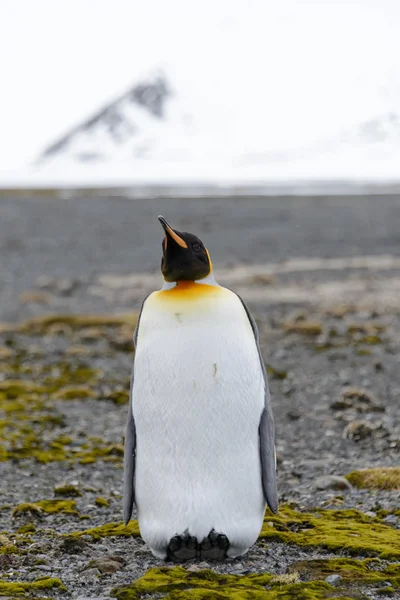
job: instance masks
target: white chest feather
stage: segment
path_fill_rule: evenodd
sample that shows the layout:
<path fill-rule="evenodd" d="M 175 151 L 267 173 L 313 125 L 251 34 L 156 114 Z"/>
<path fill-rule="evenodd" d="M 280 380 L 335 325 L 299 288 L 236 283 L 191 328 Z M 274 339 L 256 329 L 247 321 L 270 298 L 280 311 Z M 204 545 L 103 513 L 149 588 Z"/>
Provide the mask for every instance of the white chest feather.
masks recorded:
<path fill-rule="evenodd" d="M 183 294 L 164 296 L 170 292 L 156 292 L 147 299 L 141 316 L 134 367 L 133 408 L 137 437 L 136 470 L 136 498 L 142 535 L 157 553 L 157 544 L 161 548 L 167 538 L 187 529 L 201 540 L 213 527 L 229 536 L 232 545 L 250 545 L 258 535 L 264 510 L 264 501 L 261 484 L 258 429 L 264 404 L 264 382 L 253 332 L 242 304 L 235 294 L 223 288 L 215 288 L 189 299 Z M 243 522 L 248 519 L 249 540 L 235 539 L 237 522 L 243 538 Z"/>

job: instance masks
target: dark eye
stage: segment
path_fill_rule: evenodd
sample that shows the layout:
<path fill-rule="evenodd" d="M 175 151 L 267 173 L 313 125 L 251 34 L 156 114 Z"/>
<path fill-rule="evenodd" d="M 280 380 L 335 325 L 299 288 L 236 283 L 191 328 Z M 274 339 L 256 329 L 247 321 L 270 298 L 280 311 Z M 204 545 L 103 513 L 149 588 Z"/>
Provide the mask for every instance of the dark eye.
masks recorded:
<path fill-rule="evenodd" d="M 200 252 L 202 249 L 201 245 L 198 243 L 196 242 L 192 244 L 192 248 L 194 252 Z"/>

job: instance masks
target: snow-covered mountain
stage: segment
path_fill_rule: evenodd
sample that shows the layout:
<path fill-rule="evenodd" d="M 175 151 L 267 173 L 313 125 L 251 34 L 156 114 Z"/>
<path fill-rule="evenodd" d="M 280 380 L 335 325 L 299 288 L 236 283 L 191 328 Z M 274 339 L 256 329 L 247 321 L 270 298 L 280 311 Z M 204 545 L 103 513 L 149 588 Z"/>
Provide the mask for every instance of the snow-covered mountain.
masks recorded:
<path fill-rule="evenodd" d="M 400 38 L 398 34 L 400 4 L 392 0 L 345 1 L 285 0 L 207 0 L 195 4 L 177 0 L 132 3 L 128 0 L 119 0 L 112 10 L 99 5 L 94 28 L 91 2 L 64 9 L 65 28 L 50 30 L 40 11 L 31 10 L 23 46 L 16 46 L 12 27 L 0 39 L 3 54 L 14 58 L 5 64 L 5 88 L 0 100 L 0 184 L 28 182 L 72 185 L 84 182 L 91 185 L 181 181 L 223 183 L 326 180 L 381 181 L 399 180 L 400 148 Z M 56 10 L 50 0 L 41 0 L 49 6 L 44 13 Z M 16 23 L 20 12 L 15 8 Z"/>
<path fill-rule="evenodd" d="M 189 101 L 184 101 L 181 94 L 162 71 L 157 71 L 140 80 L 124 94 L 94 113 L 44 150 L 36 162 L 37 166 L 47 172 L 62 165 L 68 166 L 123 165 L 134 167 L 137 162 L 170 163 L 190 163 L 231 162 L 241 158 L 228 136 L 225 135 L 224 123 L 218 121 L 218 115 L 213 114 L 212 95 L 210 99 L 210 106 L 204 107 L 199 101 L 192 107 Z"/>
<path fill-rule="evenodd" d="M 180 121 L 172 122 L 167 110 L 167 104 L 171 102 L 172 91 L 164 75 L 160 73 L 138 83 L 117 99 L 92 115 L 46 149 L 39 158 L 38 164 L 49 164 L 65 159 L 85 163 L 96 163 L 124 159 L 133 160 L 151 155 L 161 146 L 167 142 L 167 134 L 172 132 L 175 139 L 180 133 Z"/>
<path fill-rule="evenodd" d="M 86 166 L 89 170 L 98 166 L 108 170 L 125 166 L 135 179 L 138 170 L 142 173 L 162 164 L 175 174 L 191 165 L 194 178 L 204 171 L 204 165 L 208 165 L 206 172 L 215 176 L 215 169 L 210 168 L 210 164 L 222 166 L 233 174 L 247 173 L 245 180 L 259 180 L 284 177 L 316 179 L 361 178 L 368 175 L 372 164 L 374 168 L 372 177 L 396 179 L 397 166 L 400 162 L 400 118 L 394 111 L 371 114 L 371 119 L 358 121 L 336 128 L 327 126 L 322 133 L 314 129 L 305 133 L 294 132 L 292 137 L 283 135 L 281 139 L 272 124 L 270 114 L 265 114 L 265 120 L 247 139 L 235 135 L 234 125 L 229 129 L 223 119 L 219 122 L 211 107 L 203 110 L 199 102 L 195 108 L 182 102 L 182 95 L 162 72 L 157 72 L 138 82 L 125 93 L 78 125 L 44 151 L 37 162 L 40 172 L 51 173 L 54 169 L 79 167 L 82 173 Z"/>
<path fill-rule="evenodd" d="M 400 41 L 397 25 L 400 7 L 390 0 L 370 0 L 362 5 L 356 0 L 345 2 L 316 2 L 312 0 L 232 0 L 216 3 L 209 0 L 195 6 L 176 0 L 166 3 L 156 0 L 152 9 L 145 2 L 138 15 L 127 0 L 125 10 L 137 18 L 136 35 L 132 37 L 131 24 L 118 16 L 110 28 L 111 15 L 105 15 L 101 34 L 95 36 L 96 48 L 82 65 L 79 57 L 87 44 L 86 31 L 80 47 L 73 46 L 75 58 L 65 57 L 66 70 L 54 59 L 52 80 L 43 65 L 43 86 L 37 86 L 43 99 L 27 112 L 24 94 L 12 94 L 11 102 L 17 118 L 9 126 L 14 152 L 24 147 L 23 132 L 28 127 L 40 141 L 33 154 L 37 159 L 28 169 L 11 176 L 18 183 L 22 180 L 53 185 L 133 185 L 210 182 L 216 185 L 262 184 L 317 181 L 384 182 L 399 181 L 400 147 Z M 37 147 L 51 144 L 38 156 Z M 8 146 L 3 142 L 3 156 L 8 156 Z M 128 80 L 134 83 L 121 95 Z"/>

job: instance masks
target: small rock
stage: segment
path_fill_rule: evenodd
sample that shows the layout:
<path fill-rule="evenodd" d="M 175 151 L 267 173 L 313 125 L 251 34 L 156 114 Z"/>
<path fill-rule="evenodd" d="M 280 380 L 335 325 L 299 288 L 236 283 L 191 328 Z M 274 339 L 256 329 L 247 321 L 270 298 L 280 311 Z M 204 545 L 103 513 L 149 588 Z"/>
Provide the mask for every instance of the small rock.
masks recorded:
<path fill-rule="evenodd" d="M 77 554 L 82 552 L 87 549 L 88 545 L 82 538 L 77 538 L 73 536 L 67 536 L 63 541 L 60 547 L 61 550 L 69 554 Z"/>
<path fill-rule="evenodd" d="M 80 574 L 81 578 L 85 580 L 89 583 L 93 582 L 93 583 L 97 581 L 98 577 L 101 575 L 100 571 L 96 568 L 91 568 L 86 570 L 80 572 Z"/>
<path fill-rule="evenodd" d="M 20 304 L 44 304 L 48 305 L 51 304 L 52 297 L 49 293 L 40 291 L 30 290 L 32 291 L 27 291 L 20 294 L 18 298 Z"/>
<path fill-rule="evenodd" d="M 287 319 L 286 317 L 287 322 L 296 323 L 306 320 L 308 315 L 306 311 L 301 309 L 295 309 L 287 315 Z"/>
<path fill-rule="evenodd" d="M 100 327 L 85 327 L 76 334 L 76 337 L 80 340 L 84 342 L 96 342 L 104 337 L 104 330 Z"/>
<path fill-rule="evenodd" d="M 13 544 L 11 540 L 4 535 L 2 534 L 0 534 L 0 546 L 7 547 L 5 546 L 10 546 Z"/>
<path fill-rule="evenodd" d="M 337 574 L 331 574 L 325 578 L 325 582 L 326 582 L 331 585 L 335 585 L 343 578 L 339 575 Z"/>
<path fill-rule="evenodd" d="M 130 331 L 129 335 L 120 334 L 114 337 L 110 336 L 109 341 L 110 346 L 119 351 L 124 352 L 132 352 L 134 348 L 133 343 L 133 337 Z"/>
<path fill-rule="evenodd" d="M 331 404 L 331 408 L 335 410 L 339 410 L 354 409 L 358 412 L 384 412 L 385 408 L 370 392 L 363 388 L 353 388 L 351 387 L 344 390 L 339 400 L 336 401 Z"/>
<path fill-rule="evenodd" d="M 126 566 L 127 562 L 125 558 L 121 555 L 117 554 L 119 553 L 117 551 L 116 553 L 108 555 L 108 558 L 121 564 L 123 567 Z M 121 551 L 119 552 L 123 552 L 125 551 Z"/>
<path fill-rule="evenodd" d="M 323 476 L 319 477 L 315 480 L 315 487 L 320 490 L 332 489 L 347 490 L 351 490 L 352 488 L 351 484 L 347 480 L 346 478 L 339 476 L 332 475 Z"/>
<path fill-rule="evenodd" d="M 343 369 L 339 371 L 339 378 L 342 383 L 346 385 L 350 383 L 351 377 L 351 376 L 348 370 L 344 369 Z"/>
<path fill-rule="evenodd" d="M 353 440 L 357 442 L 363 440 L 374 437 L 380 438 L 385 437 L 390 434 L 381 421 L 373 423 L 363 420 L 356 420 L 350 422 L 344 429 L 342 435 L 342 439 L 348 439 Z"/>
<path fill-rule="evenodd" d="M 290 410 L 286 413 L 288 418 L 293 421 L 299 420 L 301 416 L 301 412 L 295 409 L 291 409 L 293 410 Z"/>
<path fill-rule="evenodd" d="M 13 352 L 10 348 L 1 346 L 0 349 L 0 360 L 5 360 L 9 359 L 13 356 Z"/>
<path fill-rule="evenodd" d="M 52 277 L 46 275 L 42 275 L 36 278 L 35 285 L 36 286 L 40 288 L 49 288 L 53 287 L 55 283 L 55 279 Z"/>
<path fill-rule="evenodd" d="M 383 518 L 383 520 L 384 522 L 389 525 L 394 526 L 398 526 L 399 524 L 399 518 L 394 514 L 390 514 Z"/>
<path fill-rule="evenodd" d="M 65 335 L 69 335 L 72 331 L 71 326 L 65 323 L 53 323 L 47 327 L 47 333 L 51 336 Z"/>
<path fill-rule="evenodd" d="M 85 346 L 76 344 L 76 345 L 69 346 L 65 351 L 65 354 L 69 356 L 81 356 L 91 354 L 91 350 L 86 347 Z"/>
<path fill-rule="evenodd" d="M 364 513 L 367 516 L 373 518 L 377 517 L 377 513 L 376 513 L 373 511 L 368 511 Z"/>
<path fill-rule="evenodd" d="M 108 573 L 106 574 L 114 573 L 122 569 L 124 565 L 115 557 L 111 558 L 107 557 L 102 557 L 91 560 L 84 568 L 84 571 L 98 570 L 102 574 Z"/>
<path fill-rule="evenodd" d="M 270 285 L 275 282 L 275 278 L 272 274 L 264 273 L 260 273 L 252 275 L 248 279 L 248 283 L 252 285 L 256 285 L 261 286 L 266 285 Z"/>
<path fill-rule="evenodd" d="M 42 540 L 43 541 L 31 543 L 28 547 L 28 554 L 36 554 L 34 555 L 41 554 L 45 555 L 52 549 L 52 545 L 50 541 Z"/>
<path fill-rule="evenodd" d="M 336 436 L 336 432 L 335 431 L 331 429 L 326 429 L 324 435 L 327 437 L 334 437 Z"/>
<path fill-rule="evenodd" d="M 317 321 L 312 321 L 300 320 L 302 321 L 291 322 L 287 321 L 283 325 L 285 332 L 291 334 L 291 333 L 300 334 L 308 336 L 317 336 L 321 335 L 323 331 L 323 327 L 321 322 Z"/>
<path fill-rule="evenodd" d="M 78 596 L 77 600 L 112 600 L 111 597 L 107 596 Z"/>
<path fill-rule="evenodd" d="M 67 279 L 62 279 L 57 282 L 56 287 L 57 290 L 60 294 L 65 295 L 70 295 L 78 285 L 78 282 L 72 279 L 71 279 L 65 278 Z"/>
<path fill-rule="evenodd" d="M 36 344 L 29 344 L 27 348 L 27 353 L 29 354 L 30 358 L 39 358 L 45 355 L 45 353 L 44 349 L 40 346 Z"/>

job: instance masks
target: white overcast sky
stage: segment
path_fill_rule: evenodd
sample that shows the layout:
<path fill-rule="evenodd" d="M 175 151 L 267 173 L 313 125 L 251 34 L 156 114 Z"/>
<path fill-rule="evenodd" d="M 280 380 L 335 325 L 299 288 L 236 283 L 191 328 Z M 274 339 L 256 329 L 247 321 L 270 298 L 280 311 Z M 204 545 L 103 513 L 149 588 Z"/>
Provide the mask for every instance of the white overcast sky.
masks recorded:
<path fill-rule="evenodd" d="M 309 118 L 322 125 L 331 115 L 348 113 L 349 118 L 367 116 L 383 107 L 392 110 L 400 107 L 400 0 L 182 0 L 0 0 L 0 170 L 22 166 L 36 157 L 41 149 L 107 102 L 122 93 L 140 77 L 155 68 L 163 68 L 186 103 L 188 111 L 207 105 L 214 115 L 241 122 L 244 127 L 255 127 L 264 111 L 290 114 L 296 106 L 293 121 L 305 127 Z"/>

